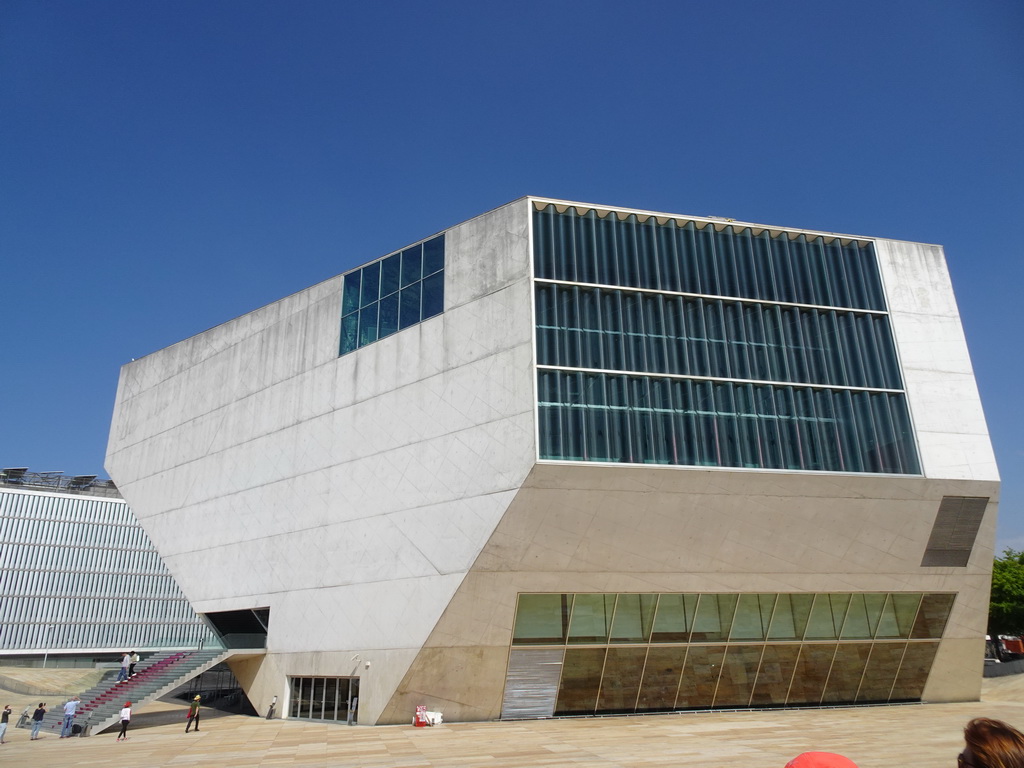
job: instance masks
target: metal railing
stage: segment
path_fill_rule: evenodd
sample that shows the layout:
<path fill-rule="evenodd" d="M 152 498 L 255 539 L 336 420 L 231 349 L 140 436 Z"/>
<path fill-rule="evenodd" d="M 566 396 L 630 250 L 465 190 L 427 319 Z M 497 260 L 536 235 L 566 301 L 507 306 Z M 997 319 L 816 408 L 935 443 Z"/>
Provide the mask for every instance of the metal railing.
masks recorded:
<path fill-rule="evenodd" d="M 99 480 L 96 475 L 79 475 L 69 476 L 60 471 L 31 472 L 25 467 L 0 469 L 0 485 L 14 488 L 115 498 L 121 498 L 121 494 L 112 480 Z"/>

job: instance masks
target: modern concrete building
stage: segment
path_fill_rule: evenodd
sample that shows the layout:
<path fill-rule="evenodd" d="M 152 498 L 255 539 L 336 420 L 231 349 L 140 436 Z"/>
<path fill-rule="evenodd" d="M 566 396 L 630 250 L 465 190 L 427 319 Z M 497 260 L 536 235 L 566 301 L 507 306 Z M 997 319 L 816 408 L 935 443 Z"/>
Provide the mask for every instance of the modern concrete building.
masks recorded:
<path fill-rule="evenodd" d="M 106 465 L 195 607 L 226 632 L 267 626 L 267 652 L 234 661 L 233 668 L 260 712 L 276 694 L 287 716 L 344 719 L 357 704 L 360 723 L 407 722 L 420 704 L 453 720 L 736 707 L 974 699 L 979 692 L 998 485 L 998 475 L 943 254 L 939 246 L 526 197 L 123 367 Z"/>
<path fill-rule="evenodd" d="M 129 650 L 191 649 L 217 639 L 191 607 L 163 564 L 160 556 L 115 486 L 92 475 L 66 476 L 60 472 L 33 472 L 23 467 L 0 469 L 0 664 L 91 666 L 97 661 L 117 663 L 118 655 Z"/>

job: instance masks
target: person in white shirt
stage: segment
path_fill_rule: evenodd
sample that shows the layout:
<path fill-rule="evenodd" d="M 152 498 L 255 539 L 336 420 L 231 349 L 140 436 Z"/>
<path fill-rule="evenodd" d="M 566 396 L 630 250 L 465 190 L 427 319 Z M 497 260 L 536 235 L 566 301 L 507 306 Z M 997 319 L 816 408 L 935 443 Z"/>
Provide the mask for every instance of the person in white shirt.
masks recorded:
<path fill-rule="evenodd" d="M 118 741 L 127 740 L 126 734 L 131 717 L 131 701 L 126 701 L 124 706 L 120 712 L 121 728 L 120 732 L 117 738 Z"/>
<path fill-rule="evenodd" d="M 125 652 L 121 658 L 120 669 L 117 679 L 117 683 L 119 683 L 127 681 L 129 668 L 131 661 L 129 653 Z"/>

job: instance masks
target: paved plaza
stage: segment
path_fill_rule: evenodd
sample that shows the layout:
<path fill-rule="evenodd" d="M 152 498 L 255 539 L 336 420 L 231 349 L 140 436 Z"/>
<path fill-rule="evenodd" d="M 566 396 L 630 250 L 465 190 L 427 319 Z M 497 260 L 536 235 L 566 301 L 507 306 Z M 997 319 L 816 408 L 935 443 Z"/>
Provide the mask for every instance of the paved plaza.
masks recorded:
<path fill-rule="evenodd" d="M 136 713 L 129 742 L 116 742 L 116 729 L 88 738 L 60 739 L 52 735 L 30 743 L 28 730 L 8 730 L 8 743 L 0 748 L 0 765 L 34 768 L 208 768 L 298 767 L 315 768 L 546 768 L 586 768 L 698 766 L 705 768 L 780 768 L 794 755 L 807 750 L 836 751 L 853 758 L 860 768 L 938 768 L 955 766 L 963 724 L 973 716 L 991 716 L 1024 727 L 1024 676 L 985 681 L 984 701 L 977 703 L 738 713 L 704 713 L 444 725 L 431 728 L 404 726 L 365 727 L 255 718 L 209 712 L 199 733 L 184 734 L 185 704 L 160 702 Z M 15 703 L 27 698 L 24 694 L 2 694 Z"/>

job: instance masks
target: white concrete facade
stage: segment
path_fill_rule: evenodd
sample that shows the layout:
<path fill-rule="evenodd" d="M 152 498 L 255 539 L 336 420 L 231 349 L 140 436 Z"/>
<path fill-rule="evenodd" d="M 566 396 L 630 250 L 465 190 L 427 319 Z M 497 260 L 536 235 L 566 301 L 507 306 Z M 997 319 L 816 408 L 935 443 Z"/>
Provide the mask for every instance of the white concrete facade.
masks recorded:
<path fill-rule="evenodd" d="M 347 355 L 338 356 L 342 277 L 332 279 L 122 367 L 105 464 L 197 612 L 270 607 L 268 654 L 234 668 L 259 711 L 276 695 L 287 697 L 287 676 L 360 676 L 360 723 L 408 722 L 417 703 L 443 710 L 449 720 L 499 717 L 517 595 L 523 592 L 955 591 L 959 595 L 924 695 L 932 701 L 977 697 L 998 489 L 997 471 L 941 247 L 874 239 L 923 469 L 921 476 L 637 466 L 616 467 L 537 461 L 531 224 L 534 199 L 526 197 L 445 231 L 445 312 Z M 991 499 L 968 567 L 922 568 L 920 560 L 943 495 L 980 496 Z"/>

